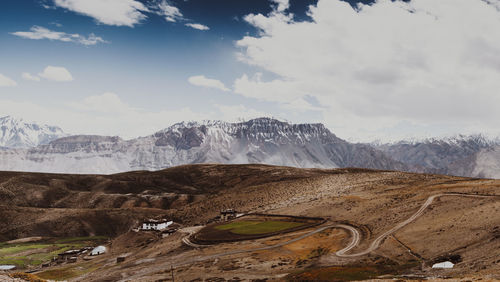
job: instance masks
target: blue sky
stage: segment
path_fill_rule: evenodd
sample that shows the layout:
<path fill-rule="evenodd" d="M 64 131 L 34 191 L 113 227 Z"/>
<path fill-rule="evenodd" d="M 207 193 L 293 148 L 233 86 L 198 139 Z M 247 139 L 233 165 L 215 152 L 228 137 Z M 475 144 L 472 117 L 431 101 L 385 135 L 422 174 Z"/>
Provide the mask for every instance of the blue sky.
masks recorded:
<path fill-rule="evenodd" d="M 294 122 L 322 122 L 341 137 L 361 141 L 469 133 L 497 134 L 496 125 L 490 121 L 498 118 L 492 105 L 499 101 L 496 92 L 500 67 L 499 0 L 465 0 L 433 2 L 429 0 L 366 2 L 362 4 L 337 0 L 258 0 L 246 1 L 224 0 L 5 0 L 0 5 L 0 115 L 12 115 L 59 126 L 71 133 L 118 135 L 128 138 L 149 134 L 182 120 L 218 119 L 233 121 L 261 116 L 272 116 Z"/>

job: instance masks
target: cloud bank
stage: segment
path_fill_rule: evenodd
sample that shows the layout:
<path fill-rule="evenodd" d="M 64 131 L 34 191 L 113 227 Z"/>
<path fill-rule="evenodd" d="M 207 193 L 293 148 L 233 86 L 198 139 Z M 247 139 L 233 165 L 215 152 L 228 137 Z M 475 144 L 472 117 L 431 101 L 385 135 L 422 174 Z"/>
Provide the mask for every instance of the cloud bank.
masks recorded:
<path fill-rule="evenodd" d="M 262 69 L 264 73 L 273 74 L 273 79 L 266 79 L 260 74 L 245 74 L 235 81 L 235 93 L 260 100 L 279 103 L 285 107 L 310 96 L 324 108 L 322 112 L 325 121 L 334 131 L 346 136 L 361 137 L 371 135 L 382 129 L 395 127 L 402 121 L 420 124 L 424 127 L 438 124 L 442 127 L 481 131 L 498 131 L 496 121 L 500 119 L 500 112 L 496 109 L 500 102 L 500 29 L 500 14 L 497 1 L 467 0 L 413 0 L 408 2 L 380 0 L 371 5 L 359 5 L 354 9 L 346 2 L 338 0 L 321 0 L 308 11 L 311 21 L 297 22 L 287 13 L 288 1 L 274 0 L 276 7 L 269 15 L 253 14 L 246 16 L 245 20 L 259 30 L 258 36 L 246 36 L 236 43 L 242 50 L 238 58 L 243 62 Z"/>

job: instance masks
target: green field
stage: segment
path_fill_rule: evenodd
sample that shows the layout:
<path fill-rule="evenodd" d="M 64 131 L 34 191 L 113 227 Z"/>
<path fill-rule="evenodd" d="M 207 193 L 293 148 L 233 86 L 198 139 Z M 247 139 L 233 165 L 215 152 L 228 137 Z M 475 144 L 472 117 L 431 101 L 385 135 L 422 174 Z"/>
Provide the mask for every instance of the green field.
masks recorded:
<path fill-rule="evenodd" d="M 19 268 L 24 268 L 30 266 L 36 266 L 48 261 L 49 261 L 58 254 L 71 249 L 78 249 L 83 247 L 96 245 L 97 241 L 104 241 L 108 239 L 105 237 L 97 236 L 95 237 L 81 237 L 59 238 L 46 239 L 37 242 L 19 243 L 10 244 L 8 243 L 0 243 L 0 265 L 7 264 L 15 265 Z"/>
<path fill-rule="evenodd" d="M 277 232 L 301 226 L 305 224 L 301 222 L 275 221 L 238 221 L 222 225 L 216 226 L 215 229 L 220 230 L 227 230 L 233 234 L 244 235 L 256 235 Z"/>

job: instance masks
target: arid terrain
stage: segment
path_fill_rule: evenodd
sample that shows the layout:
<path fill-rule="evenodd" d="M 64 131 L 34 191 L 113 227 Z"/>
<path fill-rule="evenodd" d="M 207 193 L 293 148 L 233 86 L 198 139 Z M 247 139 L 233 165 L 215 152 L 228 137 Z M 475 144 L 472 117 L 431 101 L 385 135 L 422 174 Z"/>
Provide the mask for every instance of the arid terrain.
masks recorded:
<path fill-rule="evenodd" d="M 0 172 L 0 242 L 29 237 L 55 238 L 85 236 L 104 236 L 112 239 L 106 243 L 108 253 L 88 259 L 78 258 L 77 262 L 52 265 L 45 267 L 27 265 L 15 271 L 34 271 L 34 275 L 44 279 L 65 279 L 79 281 L 171 281 L 173 276 L 176 281 L 280 281 L 390 279 L 394 278 L 411 279 L 500 279 L 500 180 L 482 179 L 361 169 L 303 169 L 262 165 L 224 165 L 206 164 L 176 167 L 156 172 L 141 171 L 111 175 L 73 175 Z M 203 226 L 212 224 L 221 210 L 234 209 L 243 214 L 254 213 L 324 218 L 321 224 L 260 238 L 202 246 L 190 241 Z M 143 221 L 151 218 L 169 218 L 181 226 L 169 237 L 153 231 L 134 231 Z M 431 269 L 434 263 L 448 260 L 456 263 L 453 269 Z M 11 245 L 3 242 L 0 247 Z"/>

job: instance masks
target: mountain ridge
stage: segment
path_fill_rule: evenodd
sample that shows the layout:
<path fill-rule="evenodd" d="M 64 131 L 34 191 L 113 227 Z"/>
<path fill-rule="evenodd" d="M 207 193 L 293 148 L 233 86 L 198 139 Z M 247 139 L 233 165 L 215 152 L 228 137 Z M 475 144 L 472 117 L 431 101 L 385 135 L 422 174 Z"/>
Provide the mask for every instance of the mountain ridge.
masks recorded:
<path fill-rule="evenodd" d="M 124 140 L 118 137 L 112 137 L 88 135 L 71 136 L 55 140 L 47 144 L 28 149 L 8 149 L 0 151 L 0 170 L 24 170 L 44 172 L 99 173 L 105 174 L 135 170 L 157 170 L 183 164 L 206 163 L 224 163 L 233 164 L 256 163 L 302 167 L 334 168 L 351 166 L 384 169 L 406 169 L 405 165 L 389 158 L 379 151 L 365 144 L 353 144 L 339 138 L 322 124 L 292 124 L 268 118 L 262 118 L 233 124 L 219 121 L 178 123 L 150 135 L 129 140 Z"/>
<path fill-rule="evenodd" d="M 493 178 L 500 177 L 500 142 L 481 135 L 466 136 L 462 135 L 442 139 L 430 138 L 419 141 L 404 141 L 388 144 L 374 144 L 352 143 L 338 137 L 321 123 L 307 124 L 294 124 L 270 118 L 258 118 L 250 120 L 232 123 L 216 120 L 181 122 L 172 125 L 147 136 L 126 140 L 116 136 L 82 135 L 65 136 L 31 148 L 0 148 L 0 170 L 14 170 L 65 173 L 83 173 L 106 174 L 137 170 L 149 170 L 153 171 L 184 164 L 209 163 L 237 164 L 254 163 L 309 168 L 331 168 L 354 167 L 388 170 L 395 170 Z"/>

